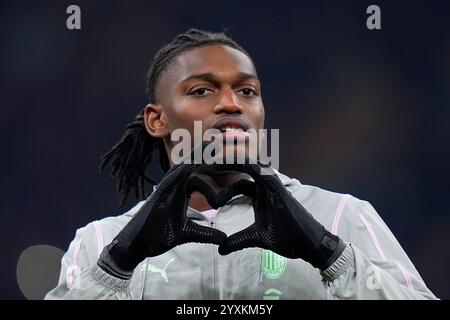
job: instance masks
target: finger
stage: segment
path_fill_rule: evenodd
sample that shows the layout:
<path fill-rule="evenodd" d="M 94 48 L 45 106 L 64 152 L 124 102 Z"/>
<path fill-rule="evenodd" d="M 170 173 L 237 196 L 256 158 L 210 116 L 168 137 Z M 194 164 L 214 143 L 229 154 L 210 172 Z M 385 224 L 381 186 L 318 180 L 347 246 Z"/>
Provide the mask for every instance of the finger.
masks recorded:
<path fill-rule="evenodd" d="M 244 249 L 244 248 L 257 247 L 262 247 L 262 242 L 260 240 L 254 224 L 245 229 L 230 236 L 219 246 L 218 250 L 220 255 L 226 255 L 232 252 Z"/>
<path fill-rule="evenodd" d="M 176 185 L 177 185 L 181 182 L 187 182 L 188 177 L 203 163 L 202 157 L 203 151 L 209 143 L 204 142 L 194 147 L 192 151 L 177 164 L 170 169 L 166 174 L 160 183 L 157 188 L 172 189 Z"/>
<path fill-rule="evenodd" d="M 201 194 L 205 196 L 209 204 L 215 209 L 219 207 L 216 200 L 217 199 L 216 194 L 216 193 L 212 187 L 207 183 L 203 180 L 197 176 L 191 176 L 188 180 L 186 190 L 187 197 L 190 198 L 193 192 L 197 191 L 201 193 Z"/>
<path fill-rule="evenodd" d="M 257 183 L 273 183 L 272 181 L 279 180 L 277 176 L 275 171 L 267 164 L 262 163 L 261 161 L 249 158 L 235 157 L 231 158 L 226 158 L 229 159 L 222 164 L 214 164 L 214 169 L 221 171 L 237 171 L 241 172 L 246 173 L 252 177 Z"/>
<path fill-rule="evenodd" d="M 219 245 L 225 241 L 227 237 L 225 233 L 217 229 L 199 225 L 194 222 L 190 220 L 187 220 L 184 228 L 180 235 L 179 245 L 180 244 L 192 242 L 201 243 L 207 243 Z"/>
<path fill-rule="evenodd" d="M 224 205 L 231 199 L 235 196 L 242 194 L 253 199 L 257 198 L 256 197 L 256 184 L 249 180 L 242 179 L 226 187 L 220 191 L 216 198 L 217 205 L 220 207 Z"/>
<path fill-rule="evenodd" d="M 195 190 L 199 192 L 205 196 L 209 204 L 215 209 L 223 206 L 230 200 L 234 197 L 242 194 L 247 196 L 255 200 L 256 194 L 256 184 L 251 181 L 243 179 L 236 182 L 224 188 L 218 193 L 207 183 L 197 176 L 191 176 L 188 181 L 186 191 L 188 199 Z"/>

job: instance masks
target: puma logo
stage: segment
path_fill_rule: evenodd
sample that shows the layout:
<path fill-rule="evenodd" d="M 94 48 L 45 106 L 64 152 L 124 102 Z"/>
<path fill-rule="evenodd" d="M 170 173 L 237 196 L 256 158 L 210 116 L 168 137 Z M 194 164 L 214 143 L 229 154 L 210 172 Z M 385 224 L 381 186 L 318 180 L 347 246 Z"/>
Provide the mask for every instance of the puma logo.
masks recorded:
<path fill-rule="evenodd" d="M 166 283 L 170 282 L 168 280 L 166 271 L 169 265 L 174 259 L 175 258 L 170 258 L 172 259 L 168 260 L 164 267 L 162 268 L 157 267 L 150 263 L 148 263 L 147 271 L 149 271 L 155 273 L 159 273 L 161 276 L 165 281 Z M 145 266 L 143 266 L 141 270 L 141 271 L 145 271 Z"/>

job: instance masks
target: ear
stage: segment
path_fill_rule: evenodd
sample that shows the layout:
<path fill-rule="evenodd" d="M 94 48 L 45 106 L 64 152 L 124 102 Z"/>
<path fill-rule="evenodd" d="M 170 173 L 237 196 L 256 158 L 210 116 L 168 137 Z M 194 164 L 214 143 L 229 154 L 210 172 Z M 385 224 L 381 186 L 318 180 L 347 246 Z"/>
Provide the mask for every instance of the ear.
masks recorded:
<path fill-rule="evenodd" d="M 165 119 L 165 115 L 162 106 L 157 104 L 148 104 L 144 110 L 144 121 L 147 132 L 153 137 L 158 138 L 162 138 L 166 137 L 169 133 L 167 126 L 167 123 Z"/>

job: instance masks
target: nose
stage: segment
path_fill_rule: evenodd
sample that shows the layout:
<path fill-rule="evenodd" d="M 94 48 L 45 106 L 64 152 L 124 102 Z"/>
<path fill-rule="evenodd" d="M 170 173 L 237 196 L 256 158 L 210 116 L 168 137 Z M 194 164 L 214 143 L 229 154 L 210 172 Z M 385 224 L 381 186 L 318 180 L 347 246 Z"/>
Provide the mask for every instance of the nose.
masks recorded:
<path fill-rule="evenodd" d="M 238 98 L 231 88 L 229 89 L 225 89 L 220 98 L 220 101 L 215 105 L 214 109 L 214 113 L 227 113 L 231 114 L 233 113 L 237 113 L 241 114 L 243 109 L 241 105 L 239 103 Z"/>

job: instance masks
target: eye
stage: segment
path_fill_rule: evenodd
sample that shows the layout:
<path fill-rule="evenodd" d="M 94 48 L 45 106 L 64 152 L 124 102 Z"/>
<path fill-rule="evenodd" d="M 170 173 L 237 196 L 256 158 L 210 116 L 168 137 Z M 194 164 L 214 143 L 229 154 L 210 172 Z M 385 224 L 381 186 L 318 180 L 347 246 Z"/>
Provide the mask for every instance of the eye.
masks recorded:
<path fill-rule="evenodd" d="M 251 88 L 245 88 L 241 90 L 240 90 L 243 94 L 245 96 L 252 96 L 256 95 L 256 90 L 255 90 Z"/>
<path fill-rule="evenodd" d="M 212 93 L 212 90 L 205 88 L 200 88 L 196 89 L 190 92 L 189 95 L 198 96 L 205 96 L 209 93 Z"/>

